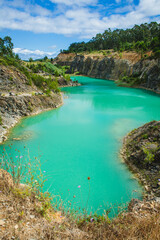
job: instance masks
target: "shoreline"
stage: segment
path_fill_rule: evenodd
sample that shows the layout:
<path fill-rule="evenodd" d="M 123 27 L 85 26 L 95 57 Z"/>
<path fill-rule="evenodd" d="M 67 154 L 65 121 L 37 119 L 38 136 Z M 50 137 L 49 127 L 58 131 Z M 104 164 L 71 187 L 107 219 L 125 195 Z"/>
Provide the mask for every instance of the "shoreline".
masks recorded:
<path fill-rule="evenodd" d="M 122 148 L 120 150 L 120 156 L 122 160 L 122 163 L 125 164 L 125 165 L 128 169 L 133 175 L 135 178 L 143 188 L 142 194 L 142 198 L 143 200 L 145 199 L 149 200 L 147 199 L 152 198 L 155 196 L 153 195 L 148 192 L 149 186 L 146 182 L 144 177 L 141 174 L 138 168 L 134 165 L 128 161 L 126 159 L 126 146 L 124 146 L 124 140 L 126 137 L 126 136 L 121 140 L 123 141 L 122 144 Z"/>
<path fill-rule="evenodd" d="M 132 163 L 127 160 L 127 156 L 126 154 L 127 150 L 126 145 L 126 141 L 129 135 L 129 133 L 124 137 L 122 139 L 122 147 L 120 150 L 120 156 L 122 160 L 122 161 L 128 168 L 130 172 L 132 172 L 135 177 L 138 181 L 143 187 L 145 191 L 144 194 L 144 196 L 142 195 L 143 198 L 147 199 L 155 197 L 155 196 L 151 190 L 149 192 L 150 187 L 147 183 L 144 177 L 141 173 L 139 169 Z M 44 108 L 42 107 L 34 112 L 32 112 L 27 116 L 18 116 L 13 118 L 11 123 L 7 126 L 6 127 L 2 133 L 1 131 L 0 138 L 0 143 L 1 145 L 8 140 L 8 136 L 9 136 L 11 131 L 15 126 L 19 124 L 22 119 L 40 114 L 43 112 L 50 111 L 58 108 L 62 106 L 64 102 L 63 99 L 63 92 L 60 92 L 61 100 L 61 102 L 60 103 L 55 106 L 57 107 L 51 108 L 52 107 Z M 143 89 L 149 91 L 155 92 L 156 94 L 160 94 L 156 92 L 151 90 L 152 89 L 148 89 L 140 87 L 126 87 L 129 88 L 134 88 Z M 110 81 L 115 81 L 117 80 L 108 79 Z M 72 86 L 65 86 L 68 87 L 74 87 Z M 80 85 L 77 86 L 81 86 L 81 83 Z M 103 79 L 106 80 L 108 80 L 107 79 Z M 85 75 L 80 75 L 83 76 Z M 84 76 L 87 77 L 89 76 Z"/>
<path fill-rule="evenodd" d="M 130 88 L 137 89 L 141 89 L 146 90 L 150 92 L 156 93 L 156 94 L 160 95 L 160 90 L 157 91 L 153 89 L 144 87 L 142 86 L 124 86 L 118 85 L 117 86 L 116 81 L 118 81 L 118 79 L 107 79 L 90 76 L 84 75 L 79 74 L 79 75 L 70 74 L 72 78 L 73 77 L 80 77 L 78 76 L 82 77 L 86 77 L 98 79 L 111 81 L 115 82 L 116 86 L 119 87 Z"/>
<path fill-rule="evenodd" d="M 9 136 L 12 129 L 21 122 L 22 119 L 40 114 L 44 112 L 50 111 L 56 109 L 60 107 L 64 104 L 63 98 L 63 94 L 64 93 L 60 92 L 61 100 L 62 101 L 53 108 L 50 107 L 46 108 L 41 107 L 37 110 L 35 112 L 31 112 L 29 115 L 25 116 L 21 116 L 17 115 L 17 118 L 15 115 L 14 119 L 13 117 L 9 125 L 5 125 L 4 132 L 3 130 L 0 134 L 0 145 L 4 145 L 2 144 L 4 143 L 8 140 L 8 136 Z"/>
<path fill-rule="evenodd" d="M 153 121 L 148 123 L 147 123 L 138 128 L 128 133 L 122 140 L 122 146 L 120 150 L 120 156 L 122 160 L 122 161 L 128 168 L 131 173 L 132 171 L 132 173 L 143 188 L 144 190 L 142 197 L 143 195 L 143 200 L 149 201 L 153 200 L 159 202 L 160 202 L 160 196 L 158 188 L 159 190 L 160 185 L 155 189 L 155 184 L 154 186 L 153 182 L 156 178 L 158 180 L 154 170 L 152 169 L 156 168 L 159 169 L 158 164 L 157 162 L 150 163 L 149 167 L 145 166 L 143 166 L 143 160 L 145 163 L 145 159 L 140 159 L 140 161 L 138 165 L 133 161 L 136 161 L 135 157 L 140 158 L 140 155 L 137 155 L 139 150 L 135 148 L 133 149 L 129 146 L 133 146 L 133 141 L 135 141 L 135 135 L 137 135 L 140 139 L 140 135 L 137 134 L 141 131 L 142 137 L 144 133 L 144 128 L 148 128 L 148 126 L 150 127 L 151 125 L 155 123 L 155 127 L 157 122 L 159 121 Z M 143 137 L 140 141 L 143 142 Z M 135 134 L 133 131 L 137 132 Z M 158 182 L 157 181 L 157 186 L 158 186 Z M 150 137 L 151 139 L 151 135 L 150 133 Z M 137 143 L 140 144 L 139 142 Z"/>

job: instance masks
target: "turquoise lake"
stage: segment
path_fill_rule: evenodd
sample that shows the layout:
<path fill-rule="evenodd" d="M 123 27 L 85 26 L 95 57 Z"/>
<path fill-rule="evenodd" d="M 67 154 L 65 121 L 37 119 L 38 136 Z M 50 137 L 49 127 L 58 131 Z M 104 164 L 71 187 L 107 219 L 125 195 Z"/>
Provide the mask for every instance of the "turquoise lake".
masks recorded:
<path fill-rule="evenodd" d="M 81 208 L 86 207 L 89 191 L 89 182 L 90 184 L 90 194 L 88 204 L 88 209 L 94 211 L 101 208 L 100 213 L 110 205 L 113 205 L 128 202 L 131 198 L 136 197 L 140 198 L 142 193 L 142 188 L 134 178 L 120 158 L 119 153 L 122 146 L 122 139 L 128 132 L 141 125 L 152 120 L 160 120 L 160 96 L 151 92 L 140 89 L 117 87 L 113 81 L 103 80 L 79 76 L 72 79 L 77 80 L 84 85 L 77 87 L 71 87 L 63 88 L 64 96 L 64 105 L 56 110 L 45 112 L 39 115 L 23 119 L 12 131 L 9 139 L 4 145 L 0 146 L 1 150 L 5 146 L 15 159 L 16 154 L 15 149 L 19 149 L 23 156 L 24 146 L 28 149 L 31 157 L 41 157 L 42 165 L 42 170 L 46 171 L 47 179 L 45 189 L 55 194 L 60 194 L 62 198 L 65 202 L 72 201 L 72 205 L 80 206 Z M 26 136 L 30 136 L 26 140 L 20 141 L 14 141 L 11 139 Z M 13 143 L 12 150 L 7 147 L 10 143 Z M 86 179 L 90 176 L 90 180 Z"/>

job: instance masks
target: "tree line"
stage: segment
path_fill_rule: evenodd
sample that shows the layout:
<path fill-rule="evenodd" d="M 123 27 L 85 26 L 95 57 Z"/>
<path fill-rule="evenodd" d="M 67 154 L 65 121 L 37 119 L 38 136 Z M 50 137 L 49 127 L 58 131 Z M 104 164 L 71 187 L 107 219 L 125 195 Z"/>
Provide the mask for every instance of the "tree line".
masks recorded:
<path fill-rule="evenodd" d="M 156 22 L 152 22 L 150 23 L 145 23 L 140 25 L 136 25 L 132 28 L 124 30 L 125 29 L 117 29 L 112 31 L 109 27 L 109 29 L 104 31 L 104 33 L 99 33 L 89 41 L 87 42 L 76 42 L 71 44 L 67 50 L 61 50 L 61 52 L 66 53 L 78 53 L 86 51 L 89 52 L 95 51 L 112 49 L 115 51 L 130 51 L 135 50 L 138 52 L 144 52 L 150 50 L 151 50 L 160 57 L 160 25 Z"/>

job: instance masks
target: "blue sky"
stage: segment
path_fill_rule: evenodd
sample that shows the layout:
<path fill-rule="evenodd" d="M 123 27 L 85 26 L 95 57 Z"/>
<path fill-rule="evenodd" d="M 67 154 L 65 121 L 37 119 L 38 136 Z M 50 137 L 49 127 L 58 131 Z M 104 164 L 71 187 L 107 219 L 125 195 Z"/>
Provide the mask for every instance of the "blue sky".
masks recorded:
<path fill-rule="evenodd" d="M 11 36 L 14 46 L 14 51 L 19 54 L 22 59 L 28 59 L 29 57 L 38 58 L 46 56 L 50 57 L 54 57 L 58 54 L 60 49 L 67 49 L 70 43 L 77 41 L 86 41 L 90 39 L 98 33 L 102 33 L 105 29 L 109 28 L 113 29 L 118 28 L 127 28 L 132 27 L 137 24 L 154 21 L 160 22 L 160 0 L 94 0 L 21 0 L 0 0 L 0 37 L 3 37 L 7 35 Z"/>

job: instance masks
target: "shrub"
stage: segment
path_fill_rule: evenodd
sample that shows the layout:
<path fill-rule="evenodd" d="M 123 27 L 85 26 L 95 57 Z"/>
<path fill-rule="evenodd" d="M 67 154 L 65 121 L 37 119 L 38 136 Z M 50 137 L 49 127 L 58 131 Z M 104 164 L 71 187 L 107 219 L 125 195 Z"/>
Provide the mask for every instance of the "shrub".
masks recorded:
<path fill-rule="evenodd" d="M 148 163 L 152 163 L 154 160 L 156 150 L 157 152 L 157 147 L 156 143 L 152 142 L 154 143 L 149 142 L 144 146 L 143 145 L 142 149 L 146 156 L 145 158 L 145 162 Z"/>
<path fill-rule="evenodd" d="M 71 80 L 69 75 L 65 75 L 65 79 L 69 82 Z"/>
<path fill-rule="evenodd" d="M 0 125 L 2 125 L 2 117 L 0 115 Z"/>
<path fill-rule="evenodd" d="M 154 54 L 154 55 L 156 58 L 160 58 L 160 50 L 157 50 Z"/>

